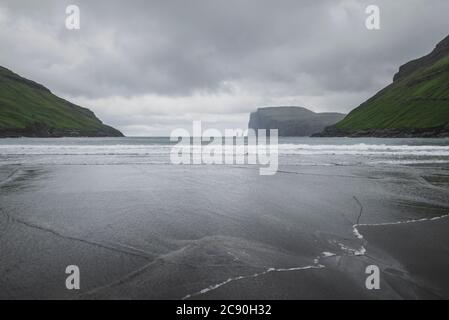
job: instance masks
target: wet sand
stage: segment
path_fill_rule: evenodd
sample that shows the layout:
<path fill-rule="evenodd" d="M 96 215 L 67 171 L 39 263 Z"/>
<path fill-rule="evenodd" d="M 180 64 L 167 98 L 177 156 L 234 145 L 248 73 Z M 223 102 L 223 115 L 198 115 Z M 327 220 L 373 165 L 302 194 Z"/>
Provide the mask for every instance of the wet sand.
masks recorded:
<path fill-rule="evenodd" d="M 304 271 L 274 272 L 255 278 L 242 279 L 195 297 L 199 299 L 349 299 L 449 299 L 449 278 L 448 274 L 449 266 L 449 235 L 447 231 L 449 227 L 449 218 L 438 221 L 421 222 L 411 225 L 401 225 L 365 227 L 360 227 L 367 242 L 367 253 L 362 256 L 338 256 L 320 259 L 325 268 Z M 367 290 L 363 285 L 367 276 L 360 272 L 370 265 L 380 266 L 381 274 L 380 290 Z"/>
<path fill-rule="evenodd" d="M 283 166 L 275 176 L 259 176 L 258 168 L 228 166 L 115 165 L 37 165 L 33 166 L 0 166 L 0 299 L 7 299 L 137 299 L 390 299 L 449 298 L 449 285 L 445 271 L 449 263 L 448 218 L 400 224 L 389 223 L 438 217 L 448 213 L 448 190 L 443 183 L 448 171 L 442 167 L 385 167 L 380 168 L 349 166 Z M 65 267 L 73 264 L 79 266 L 81 273 L 81 290 L 71 292 L 65 288 Z M 381 290 L 365 289 L 365 267 L 372 263 L 381 268 Z M 357 229 L 364 238 L 354 235 L 354 226 L 360 223 Z"/>

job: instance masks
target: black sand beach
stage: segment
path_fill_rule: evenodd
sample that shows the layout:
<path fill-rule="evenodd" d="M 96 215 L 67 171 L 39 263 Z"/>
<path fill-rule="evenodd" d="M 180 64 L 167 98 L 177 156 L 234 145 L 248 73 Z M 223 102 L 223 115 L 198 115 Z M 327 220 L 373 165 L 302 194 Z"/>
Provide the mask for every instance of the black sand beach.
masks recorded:
<path fill-rule="evenodd" d="M 448 218 L 432 219 L 448 214 L 447 168 L 443 165 L 395 166 L 336 165 L 332 166 L 282 165 L 275 176 L 260 176 L 258 169 L 252 166 L 178 166 L 163 164 L 9 164 L 1 165 L 0 206 L 0 298 L 63 299 L 293 299 L 419 299 L 449 297 L 449 284 L 446 272 L 449 263 Z M 79 265 L 81 276 L 81 290 L 70 291 L 65 288 L 65 268 L 69 265 Z M 381 268 L 381 290 L 365 289 L 365 267 L 373 264 Z M 356 227 L 363 239 L 358 238 L 354 228 Z"/>

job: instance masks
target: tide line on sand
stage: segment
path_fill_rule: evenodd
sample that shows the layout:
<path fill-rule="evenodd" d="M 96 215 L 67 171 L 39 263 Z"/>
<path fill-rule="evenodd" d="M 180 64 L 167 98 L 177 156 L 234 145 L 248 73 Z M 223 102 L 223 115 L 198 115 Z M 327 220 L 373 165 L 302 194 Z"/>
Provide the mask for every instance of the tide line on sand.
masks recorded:
<path fill-rule="evenodd" d="M 358 227 L 362 227 L 367 226 L 365 227 L 381 226 L 385 226 L 396 225 L 414 223 L 429 221 L 434 221 L 449 217 L 449 213 L 444 215 L 438 216 L 432 218 L 428 218 L 414 219 L 401 221 L 391 222 L 380 223 L 366 224 L 354 224 L 353 227 L 353 234 L 359 239 L 364 239 L 363 235 L 359 232 Z"/>
<path fill-rule="evenodd" d="M 314 259 L 314 265 L 300 267 L 286 268 L 269 268 L 261 272 L 248 275 L 243 275 L 229 278 L 222 282 L 212 285 L 197 292 L 185 296 L 181 299 L 184 300 L 212 291 L 232 282 L 244 279 L 254 278 L 273 272 L 283 272 L 326 268 L 320 262 L 320 258 L 329 258 L 337 255 L 329 252 L 323 252 L 322 255 Z M 353 225 L 353 233 L 356 238 L 360 240 L 364 240 L 363 236 L 357 228 L 361 226 L 383 226 L 403 224 L 414 223 L 428 221 L 434 221 L 448 217 L 449 217 L 449 213 L 445 215 L 434 217 L 393 222 L 366 224 L 357 223 Z M 365 255 L 367 251 L 363 244 L 360 249 L 354 250 L 356 249 L 343 250 L 349 252 L 354 256 L 361 256 Z M 359 215 L 358 220 L 360 219 L 363 208 L 357 198 L 356 200 L 361 207 L 361 211 Z"/>
<path fill-rule="evenodd" d="M 273 272 L 282 272 L 295 271 L 313 269 L 319 269 L 324 268 L 324 265 L 318 264 L 307 266 L 302 267 L 284 268 L 269 268 L 265 271 L 244 276 L 239 276 L 227 279 L 227 280 L 217 284 L 212 285 L 195 293 L 189 294 L 183 297 L 182 300 L 185 300 L 195 296 L 203 294 L 216 289 L 227 284 L 231 282 L 250 278 L 254 278 Z"/>

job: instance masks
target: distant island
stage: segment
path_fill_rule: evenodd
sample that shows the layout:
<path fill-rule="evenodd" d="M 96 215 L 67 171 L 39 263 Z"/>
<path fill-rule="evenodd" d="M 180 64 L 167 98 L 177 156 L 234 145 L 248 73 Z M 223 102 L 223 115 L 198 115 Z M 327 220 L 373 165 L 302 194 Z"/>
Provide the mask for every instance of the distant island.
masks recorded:
<path fill-rule="evenodd" d="M 0 67 L 0 138 L 9 137 L 119 137 L 124 135 L 116 129 L 104 124 L 97 118 L 93 112 L 86 108 L 81 107 L 56 96 L 48 89 L 42 85 L 22 77 L 3 67 Z"/>
<path fill-rule="evenodd" d="M 321 132 L 326 127 L 332 125 L 343 119 L 346 114 L 336 113 L 317 113 L 302 107 L 287 106 L 289 107 L 272 107 L 258 108 L 256 112 L 251 113 L 248 127 L 255 130 L 260 129 L 278 129 L 279 136 L 309 136 L 313 134 Z"/>
<path fill-rule="evenodd" d="M 421 58 L 411 61 L 400 67 L 399 72 L 393 77 L 393 83 L 382 90 L 348 114 L 343 120 L 334 125 L 327 128 L 316 136 L 342 136 L 363 137 L 367 136 L 378 137 L 449 137 L 449 35 L 438 44 L 431 53 Z"/>

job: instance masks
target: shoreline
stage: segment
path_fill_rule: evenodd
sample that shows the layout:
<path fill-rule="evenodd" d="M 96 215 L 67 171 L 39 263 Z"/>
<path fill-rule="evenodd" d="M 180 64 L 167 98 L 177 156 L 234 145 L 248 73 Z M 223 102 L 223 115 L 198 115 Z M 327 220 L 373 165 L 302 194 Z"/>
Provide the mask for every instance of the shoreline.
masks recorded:
<path fill-rule="evenodd" d="M 351 130 L 339 128 L 331 126 L 324 129 L 322 132 L 314 134 L 310 137 L 336 137 L 359 138 L 429 138 L 436 139 L 449 137 L 449 130 L 446 126 L 431 128 L 397 128 L 375 129 L 357 129 Z"/>
<path fill-rule="evenodd" d="M 444 187 L 447 179 L 447 167 L 377 166 L 281 166 L 279 174 L 271 177 L 258 176 L 256 168 L 225 166 L 172 166 L 159 164 L 133 165 L 62 165 L 0 165 L 0 198 L 2 213 L 0 220 L 0 271 L 5 289 L 0 298 L 125 299 L 368 299 L 439 299 L 448 297 L 447 278 L 438 266 L 449 266 L 447 250 L 449 219 L 436 218 L 449 211 L 447 204 L 448 189 Z M 80 263 L 83 276 L 83 291 L 76 293 L 63 290 L 65 265 Z M 381 268 L 381 291 L 370 291 L 365 288 L 365 267 L 373 263 Z M 428 263 L 420 263 L 420 256 L 427 257 Z M 295 197 L 291 197 L 291 190 L 295 190 Z"/>

